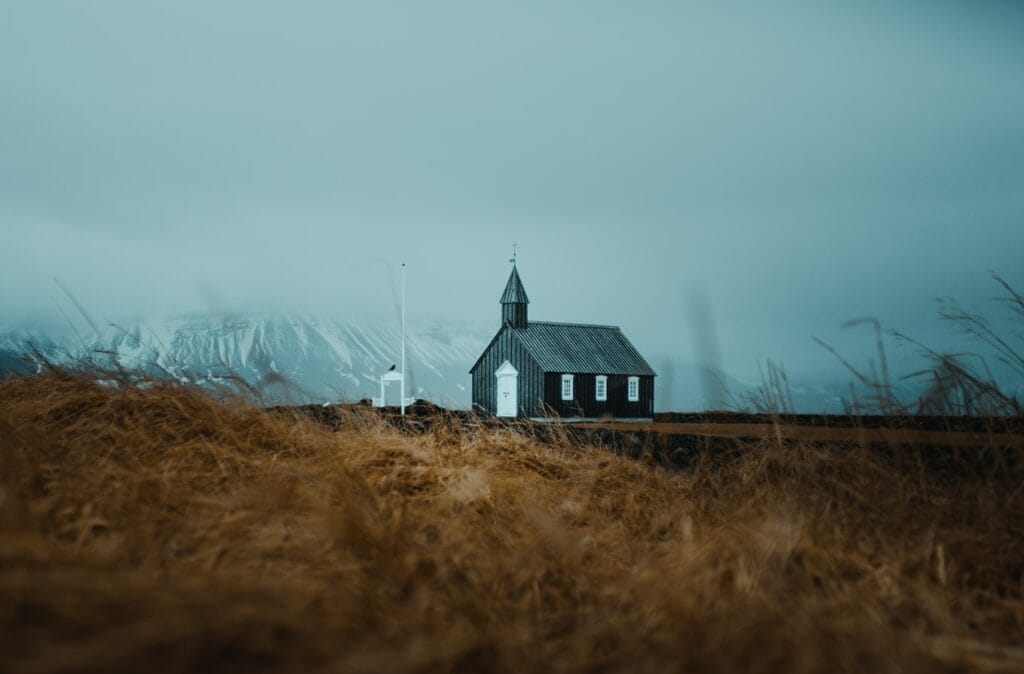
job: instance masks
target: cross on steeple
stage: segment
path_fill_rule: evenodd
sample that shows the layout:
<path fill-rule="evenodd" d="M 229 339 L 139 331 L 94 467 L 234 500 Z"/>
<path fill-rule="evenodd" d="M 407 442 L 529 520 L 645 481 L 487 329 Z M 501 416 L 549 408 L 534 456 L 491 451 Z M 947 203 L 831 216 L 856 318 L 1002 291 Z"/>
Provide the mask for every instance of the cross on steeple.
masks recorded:
<path fill-rule="evenodd" d="M 515 265 L 517 260 L 517 245 L 514 241 L 513 244 L 513 254 L 512 258 L 509 259 L 509 262 Z"/>

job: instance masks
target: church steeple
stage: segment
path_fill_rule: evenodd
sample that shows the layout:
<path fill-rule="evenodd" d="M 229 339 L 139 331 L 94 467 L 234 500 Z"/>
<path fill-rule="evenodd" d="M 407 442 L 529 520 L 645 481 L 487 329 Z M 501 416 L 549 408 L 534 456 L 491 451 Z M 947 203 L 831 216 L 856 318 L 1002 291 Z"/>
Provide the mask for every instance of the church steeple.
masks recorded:
<path fill-rule="evenodd" d="M 529 302 L 524 287 L 517 271 L 516 265 L 513 260 L 513 268 L 500 301 L 502 308 L 502 321 L 510 323 L 513 328 L 526 328 L 528 324 L 527 315 L 527 306 Z"/>

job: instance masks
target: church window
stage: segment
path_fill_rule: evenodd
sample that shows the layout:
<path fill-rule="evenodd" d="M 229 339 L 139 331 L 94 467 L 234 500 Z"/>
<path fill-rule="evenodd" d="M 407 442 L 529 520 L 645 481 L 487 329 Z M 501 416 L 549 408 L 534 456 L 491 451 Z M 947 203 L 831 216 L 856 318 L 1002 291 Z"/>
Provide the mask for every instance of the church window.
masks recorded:
<path fill-rule="evenodd" d="M 561 400 L 573 400 L 573 374 L 563 374 L 561 378 Z"/>
<path fill-rule="evenodd" d="M 632 402 L 639 401 L 639 377 L 635 376 L 631 376 L 628 378 L 627 391 L 628 401 Z"/>

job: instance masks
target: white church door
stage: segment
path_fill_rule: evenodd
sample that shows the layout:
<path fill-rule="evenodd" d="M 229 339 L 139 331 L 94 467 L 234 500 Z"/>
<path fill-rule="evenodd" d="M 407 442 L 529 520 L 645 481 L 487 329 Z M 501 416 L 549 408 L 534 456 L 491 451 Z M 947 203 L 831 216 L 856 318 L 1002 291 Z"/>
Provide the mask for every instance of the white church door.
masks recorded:
<path fill-rule="evenodd" d="M 518 388 L 518 372 L 507 359 L 495 373 L 497 380 L 496 394 L 497 398 L 496 405 L 496 413 L 498 417 L 516 417 L 518 410 L 517 392 Z"/>

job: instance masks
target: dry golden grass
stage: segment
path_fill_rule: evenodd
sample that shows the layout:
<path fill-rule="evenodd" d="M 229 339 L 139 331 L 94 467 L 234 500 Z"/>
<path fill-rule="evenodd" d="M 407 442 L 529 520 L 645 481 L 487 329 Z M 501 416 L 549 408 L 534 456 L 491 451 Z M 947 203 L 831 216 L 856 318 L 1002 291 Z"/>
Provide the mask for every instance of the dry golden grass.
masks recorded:
<path fill-rule="evenodd" d="M 641 423 L 587 422 L 574 425 L 582 429 L 628 430 L 647 431 L 667 435 L 681 435 L 706 437 L 743 438 L 776 436 L 787 440 L 838 443 L 850 442 L 898 445 L 933 445 L 951 447 L 974 447 L 991 445 L 1000 448 L 1012 448 L 1018 451 L 1024 449 L 1024 434 L 999 432 L 972 432 L 883 427 L 879 428 L 858 428 L 758 423 L 701 423 L 689 422 L 677 423 L 667 422 Z"/>
<path fill-rule="evenodd" d="M 371 672 L 641 672 L 1024 671 L 1024 472 L 1018 452 L 980 465 L 966 458 L 958 471 L 931 472 L 912 454 L 886 458 L 860 450 L 781 446 L 772 437 L 729 455 L 706 453 L 687 471 L 671 471 L 621 458 L 597 447 L 545 446 L 509 430 L 464 431 L 443 425 L 424 435 L 404 435 L 372 416 L 351 416 L 341 432 L 175 386 L 100 386 L 80 377 L 54 373 L 0 382 L 0 671 L 178 671 L 267 670 Z"/>

